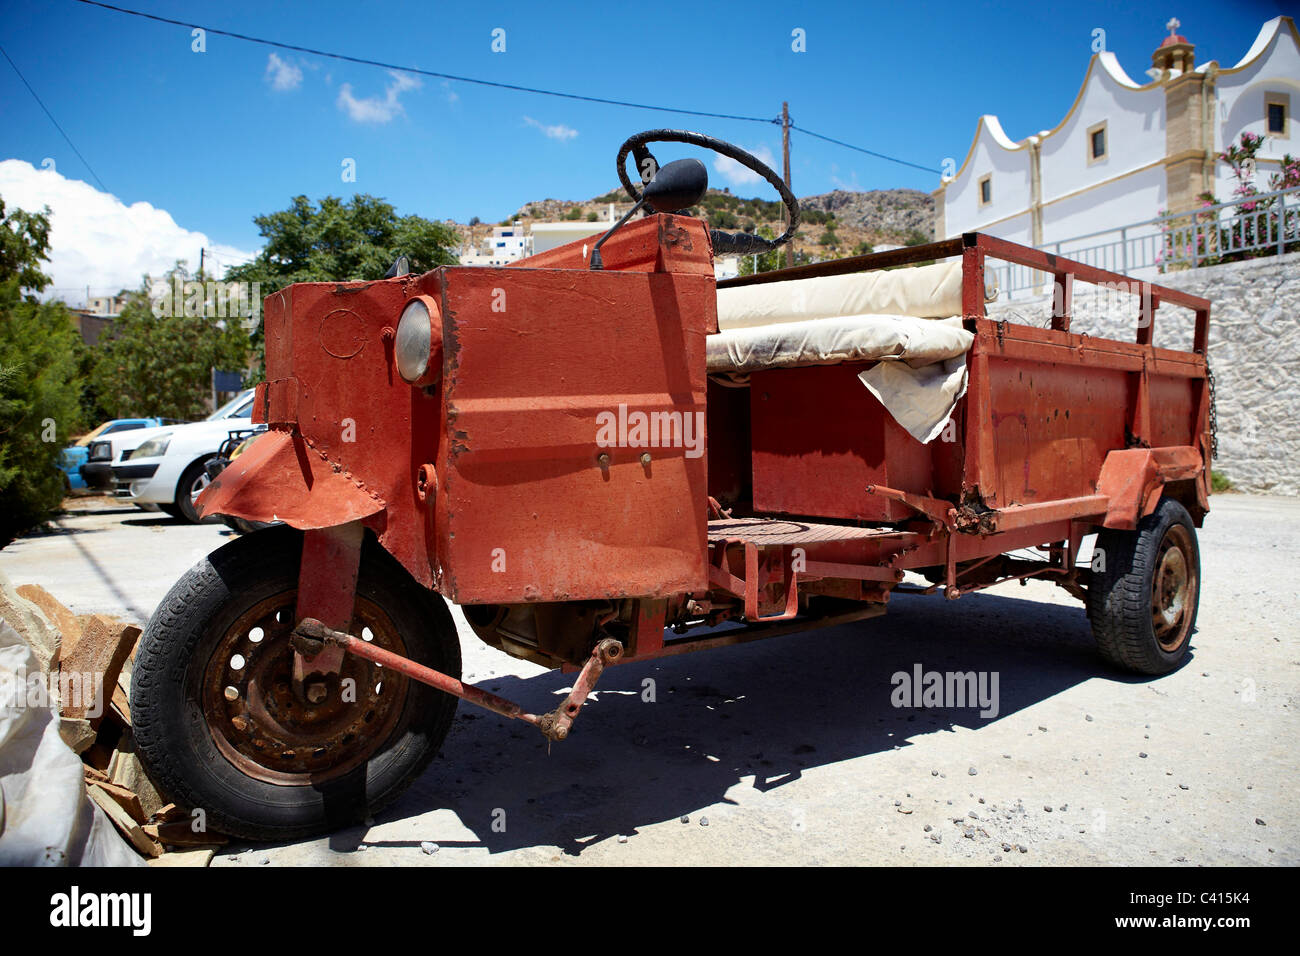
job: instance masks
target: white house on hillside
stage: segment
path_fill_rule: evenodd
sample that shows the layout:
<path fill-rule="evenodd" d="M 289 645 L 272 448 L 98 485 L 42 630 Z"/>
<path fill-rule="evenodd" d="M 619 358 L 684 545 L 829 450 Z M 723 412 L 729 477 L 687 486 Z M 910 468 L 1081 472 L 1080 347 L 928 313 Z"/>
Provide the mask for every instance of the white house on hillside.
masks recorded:
<path fill-rule="evenodd" d="M 1284 153 L 1300 154 L 1300 139 L 1290 111 L 1300 103 L 1300 36 L 1292 19 L 1284 16 L 1265 22 L 1252 46 L 1235 66 L 1222 67 L 1215 61 L 1196 66 L 1194 45 L 1178 33 L 1178 20 L 1167 23 L 1170 33 L 1155 50 L 1145 84 L 1132 80 L 1111 52 L 1093 54 L 1075 100 L 1057 126 L 1013 142 L 994 115 L 981 115 L 972 144 L 958 170 L 934 194 L 936 239 L 979 230 L 1029 245 L 1040 246 L 1198 207 L 1200 193 L 1214 192 L 1221 201 L 1231 200 L 1234 184 L 1228 167 L 1215 156 L 1247 131 L 1268 137 L 1257 158 L 1261 187 Z"/>
<path fill-rule="evenodd" d="M 482 248 L 476 250 L 469 246 L 459 255 L 460 265 L 487 266 L 503 266 L 532 254 L 532 241 L 530 236 L 526 235 L 521 223 L 516 222 L 511 225 L 494 227 L 492 234 L 484 240 Z"/>

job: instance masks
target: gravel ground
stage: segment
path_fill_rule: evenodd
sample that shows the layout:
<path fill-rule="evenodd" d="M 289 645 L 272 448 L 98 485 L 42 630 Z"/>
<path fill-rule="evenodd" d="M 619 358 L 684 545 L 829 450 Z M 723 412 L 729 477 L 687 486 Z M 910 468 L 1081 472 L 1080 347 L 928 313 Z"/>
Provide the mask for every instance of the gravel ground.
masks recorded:
<path fill-rule="evenodd" d="M 441 756 L 409 792 L 369 826 L 283 846 L 230 846 L 214 865 L 740 864 L 1239 865 L 1300 863 L 1300 757 L 1294 744 L 1300 700 L 1300 500 L 1228 494 L 1216 498 L 1202 535 L 1203 593 L 1191 660 L 1175 674 L 1153 680 L 1110 672 L 1095 655 L 1082 607 L 1050 584 L 1004 585 L 950 603 L 936 597 L 899 597 L 883 619 L 614 669 L 606 674 L 568 741 L 551 747 L 532 729 L 463 704 Z M 109 612 L 143 621 L 184 569 L 231 534 L 222 525 L 184 526 L 163 517 L 85 498 L 52 534 L 24 538 L 0 552 L 0 568 L 16 583 L 41 583 L 77 612 Z M 571 686 L 569 677 L 514 660 L 477 642 L 457 611 L 467 678 L 541 713 Z M 998 675 L 998 714 L 982 718 L 978 708 L 895 708 L 891 676 L 925 669 Z"/>

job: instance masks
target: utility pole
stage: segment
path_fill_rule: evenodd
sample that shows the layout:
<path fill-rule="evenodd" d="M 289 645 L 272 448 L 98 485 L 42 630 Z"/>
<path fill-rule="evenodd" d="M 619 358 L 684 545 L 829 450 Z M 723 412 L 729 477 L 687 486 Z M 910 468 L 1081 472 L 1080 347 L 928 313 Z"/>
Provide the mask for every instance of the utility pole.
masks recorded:
<path fill-rule="evenodd" d="M 783 101 L 782 118 L 783 170 L 785 184 L 788 190 L 791 186 L 790 153 L 790 123 L 788 107 L 788 102 Z M 787 267 L 793 267 L 793 242 L 786 244 L 785 258 Z M 789 214 L 787 209 L 785 218 L 787 229 L 789 225 Z"/>
<path fill-rule="evenodd" d="M 201 277 L 203 273 L 204 267 L 204 260 L 205 250 L 202 246 L 200 252 L 199 275 Z"/>

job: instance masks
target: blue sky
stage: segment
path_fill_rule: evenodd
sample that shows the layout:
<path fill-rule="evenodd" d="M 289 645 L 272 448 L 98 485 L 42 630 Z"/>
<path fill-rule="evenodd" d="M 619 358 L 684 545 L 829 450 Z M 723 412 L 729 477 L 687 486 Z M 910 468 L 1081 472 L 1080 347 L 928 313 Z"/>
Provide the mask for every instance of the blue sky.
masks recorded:
<path fill-rule="evenodd" d="M 118 5 L 283 41 L 421 68 L 607 97 L 759 116 L 776 116 L 785 98 L 797 125 L 938 169 L 945 157 L 963 158 L 981 113 L 996 113 L 1013 139 L 1053 126 L 1077 93 L 1098 27 L 1129 74 L 1140 80 L 1172 14 L 1197 47 L 1197 59 L 1231 64 L 1244 54 L 1264 21 L 1285 11 L 1273 2 L 1073 3 L 793 3 L 788 2 L 605 4 L 506 2 L 489 5 L 410 3 L 117 0 Z M 252 216 L 285 207 L 291 196 L 369 192 L 391 200 L 401 212 L 441 218 L 500 220 L 531 199 L 589 197 L 614 187 L 613 155 L 628 133 L 663 125 L 697 129 L 780 158 L 779 127 L 603 106 L 422 78 L 417 86 L 376 68 L 280 51 L 209 34 L 204 54 L 192 52 L 189 31 L 65 0 L 5 0 L 0 10 L 0 42 L 111 192 L 127 204 L 147 202 L 217 244 L 250 251 L 260 245 Z M 937 187 L 939 175 L 892 164 L 794 134 L 793 181 L 799 196 L 843 188 Z M 0 157 L 38 165 L 49 156 L 62 176 L 95 182 L 6 63 L 0 61 Z M 714 170 L 712 184 L 767 197 L 771 190 L 728 180 Z M 791 30 L 806 30 L 807 53 L 791 52 Z M 506 30 L 506 53 L 491 52 L 491 30 Z M 341 182 L 341 163 L 356 160 L 356 184 Z M 683 154 L 664 147 L 660 160 Z"/>

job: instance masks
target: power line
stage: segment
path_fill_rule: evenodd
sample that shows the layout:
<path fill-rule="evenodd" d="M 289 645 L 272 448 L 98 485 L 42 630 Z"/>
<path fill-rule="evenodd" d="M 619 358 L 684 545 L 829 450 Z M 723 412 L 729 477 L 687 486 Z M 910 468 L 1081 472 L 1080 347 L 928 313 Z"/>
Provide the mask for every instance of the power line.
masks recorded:
<path fill-rule="evenodd" d="M 828 142 L 884 160 L 928 172 L 940 172 L 940 170 L 890 156 L 845 142 L 791 124 L 791 129 L 824 141 Z"/>
<path fill-rule="evenodd" d="M 657 111 L 769 124 L 777 123 L 775 119 L 658 106 L 530 87 L 421 69 L 281 42 L 206 26 L 121 7 L 95 0 L 77 0 L 77 2 L 159 22 L 193 29 L 280 49 L 417 75 L 478 85 L 602 104 Z"/>
<path fill-rule="evenodd" d="M 63 128 L 57 121 L 1 45 L 0 51 L 28 90 L 55 127 L 63 137 L 75 154 L 83 163 L 104 192 L 110 192 L 93 168 L 77 148 Z"/>
<path fill-rule="evenodd" d="M 75 0 L 80 3 L 153 21 L 207 32 L 274 48 L 417 75 L 483 86 L 587 102 L 653 111 L 775 125 L 780 125 L 781 117 L 769 118 L 660 106 L 531 87 L 404 66 L 366 58 L 316 49 L 210 27 L 122 7 L 96 0 Z M 821 140 L 889 162 L 932 173 L 939 170 L 858 146 L 799 127 L 789 128 Z"/>

